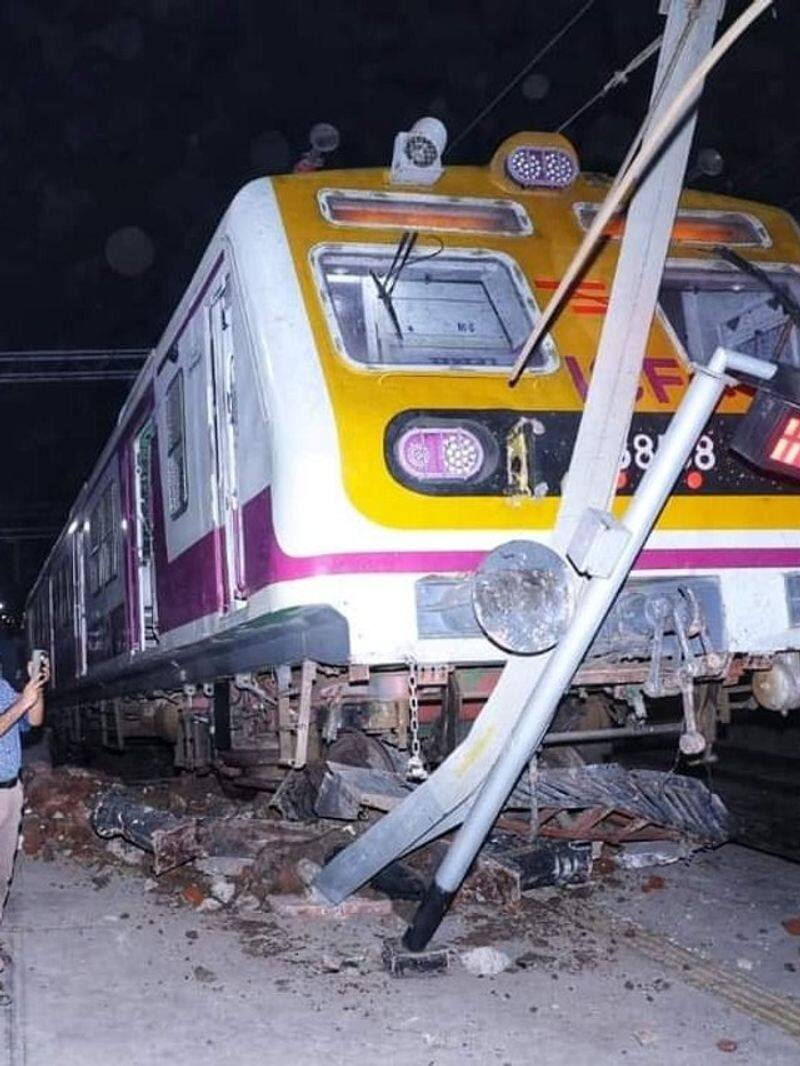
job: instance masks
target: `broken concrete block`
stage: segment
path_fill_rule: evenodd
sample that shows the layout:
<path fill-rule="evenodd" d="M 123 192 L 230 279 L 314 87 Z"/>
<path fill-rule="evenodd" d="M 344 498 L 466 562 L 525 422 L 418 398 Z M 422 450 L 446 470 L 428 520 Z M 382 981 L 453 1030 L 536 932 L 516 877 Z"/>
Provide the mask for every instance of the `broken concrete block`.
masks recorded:
<path fill-rule="evenodd" d="M 461 891 L 462 901 L 502 906 L 520 902 L 523 890 L 521 872 L 512 859 L 507 859 L 501 855 L 494 856 L 486 853 L 485 848 L 478 859 L 472 872 L 465 881 Z"/>
<path fill-rule="evenodd" d="M 244 914 L 257 912 L 261 906 L 260 900 L 252 893 L 244 893 L 235 900 L 235 907 L 237 911 Z"/>
<path fill-rule="evenodd" d="M 218 856 L 210 856 L 196 859 L 193 865 L 200 871 L 210 877 L 236 878 L 241 876 L 244 872 L 252 867 L 254 860 L 248 857 Z"/>
<path fill-rule="evenodd" d="M 332 904 L 319 894 L 314 893 L 303 896 L 269 896 L 268 900 L 274 912 L 282 917 L 323 920 L 338 920 L 356 917 L 385 917 L 392 913 L 392 900 L 375 900 L 357 896 L 351 897 L 339 904 Z"/>
<path fill-rule="evenodd" d="M 460 960 L 465 969 L 471 974 L 478 977 L 495 976 L 509 968 L 512 964 L 512 960 L 505 952 L 490 946 L 484 946 L 471 949 L 460 954 Z"/>
<path fill-rule="evenodd" d="M 105 846 L 107 851 L 116 858 L 130 865 L 140 865 L 143 857 L 142 853 L 138 848 L 126 843 L 119 838 L 115 838 L 108 841 Z"/>
<path fill-rule="evenodd" d="M 206 895 L 198 885 L 192 883 L 188 885 L 183 889 L 182 894 L 183 898 L 194 907 L 198 907 L 206 900 Z"/>
<path fill-rule="evenodd" d="M 296 864 L 296 872 L 299 879 L 305 886 L 311 886 L 314 880 L 322 868 L 319 863 L 315 862 L 307 857 L 303 857 L 298 860 Z"/>
<path fill-rule="evenodd" d="M 232 901 L 236 893 L 236 886 L 233 882 L 221 877 L 214 879 L 211 885 L 211 896 L 225 906 Z"/>
<path fill-rule="evenodd" d="M 644 1028 L 639 1030 L 634 1031 L 633 1035 L 641 1046 L 646 1047 L 651 1045 L 657 1042 L 657 1034 L 652 1030 L 648 1028 Z"/>
<path fill-rule="evenodd" d="M 689 856 L 693 849 L 684 841 L 638 841 L 626 843 L 620 846 L 616 856 L 617 865 L 624 869 L 639 869 L 654 866 L 671 864 Z"/>
<path fill-rule="evenodd" d="M 391 938 L 384 941 L 382 952 L 383 967 L 393 976 L 397 977 L 430 975 L 447 972 L 450 965 L 451 954 L 448 949 L 432 947 L 420 952 L 412 952 L 405 948 L 400 939 Z"/>

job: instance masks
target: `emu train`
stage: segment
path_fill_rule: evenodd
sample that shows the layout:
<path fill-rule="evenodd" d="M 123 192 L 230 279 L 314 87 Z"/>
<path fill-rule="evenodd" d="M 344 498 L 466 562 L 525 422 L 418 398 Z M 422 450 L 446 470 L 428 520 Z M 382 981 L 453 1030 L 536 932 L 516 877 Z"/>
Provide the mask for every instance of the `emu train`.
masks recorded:
<path fill-rule="evenodd" d="M 471 595 L 474 572 L 490 550 L 529 531 L 545 544 L 552 529 L 607 304 L 624 218 L 610 225 L 602 248 L 513 391 L 507 375 L 606 193 L 609 179 L 580 171 L 573 146 L 556 134 L 519 133 L 501 145 L 488 166 L 442 166 L 435 122 L 398 138 L 391 170 L 313 171 L 252 181 L 235 196 L 160 341 L 150 355 L 29 596 L 28 641 L 51 652 L 55 740 L 121 749 L 134 737 L 160 737 L 175 745 L 175 764 L 187 770 L 214 771 L 245 787 L 273 789 L 288 773 L 326 757 L 399 760 L 416 773 L 444 758 L 469 728 L 501 673 L 506 654 L 482 630 Z M 709 693 L 702 728 L 711 736 L 715 718 L 752 699 L 782 713 L 800 704 L 800 510 L 796 486 L 737 461 L 727 447 L 751 396 L 742 388 L 729 390 L 701 438 L 622 594 L 574 680 L 556 729 L 628 732 L 648 716 L 655 698 L 681 693 L 689 676 Z M 774 207 L 688 190 L 681 199 L 629 438 L 618 473 L 618 499 L 634 492 L 688 383 L 690 361 L 703 364 L 718 345 L 800 366 L 800 239 L 791 217 Z"/>

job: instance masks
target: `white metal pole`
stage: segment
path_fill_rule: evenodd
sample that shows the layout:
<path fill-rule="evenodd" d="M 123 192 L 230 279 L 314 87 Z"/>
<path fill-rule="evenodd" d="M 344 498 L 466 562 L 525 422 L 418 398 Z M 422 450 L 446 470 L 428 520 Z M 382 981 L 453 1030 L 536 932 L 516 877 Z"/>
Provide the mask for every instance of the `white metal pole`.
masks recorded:
<path fill-rule="evenodd" d="M 732 382 L 724 372 L 729 367 L 769 377 L 770 366 L 721 348 L 716 351 L 707 367 L 696 367 L 696 373 L 656 453 L 626 511 L 623 524 L 630 535 L 607 578 L 593 577 L 587 581 L 570 627 L 553 652 L 501 756 L 497 759 L 446 855 L 403 941 L 410 950 L 419 951 L 428 943 L 533 752 L 538 747 L 563 694 L 587 652 L 654 525 L 674 485 L 726 386 Z"/>
<path fill-rule="evenodd" d="M 588 484 L 591 494 L 582 500 L 582 506 L 608 507 L 608 494 L 603 487 L 615 478 L 628 429 L 646 341 L 653 316 L 659 281 L 689 148 L 693 118 L 677 136 L 637 193 L 631 207 L 602 335 L 601 346 L 580 427 L 591 417 L 594 432 L 580 431 L 564 487 L 555 536 L 558 545 L 565 542 L 562 516 L 576 496 L 579 481 Z M 394 859 L 459 825 L 494 761 L 506 747 L 508 738 L 537 684 L 550 653 L 535 657 L 512 657 L 467 737 L 434 773 L 401 804 L 327 864 L 314 883 L 330 901 L 339 902 Z M 668 14 L 654 91 L 658 98 L 652 122 L 684 86 L 696 64 L 708 53 L 723 0 L 670 0 L 660 8 Z M 612 471 L 601 469 L 596 457 L 601 449 Z M 641 208 L 636 206 L 642 196 L 646 200 Z M 592 468 L 588 480 L 584 468 Z"/>

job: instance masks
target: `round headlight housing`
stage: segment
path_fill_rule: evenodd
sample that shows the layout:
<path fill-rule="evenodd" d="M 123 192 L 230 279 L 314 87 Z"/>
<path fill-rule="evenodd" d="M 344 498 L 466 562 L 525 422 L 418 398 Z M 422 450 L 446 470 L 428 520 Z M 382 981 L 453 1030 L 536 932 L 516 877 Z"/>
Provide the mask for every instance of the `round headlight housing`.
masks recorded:
<path fill-rule="evenodd" d="M 574 607 L 574 600 L 569 568 L 563 558 L 549 547 L 533 541 L 515 540 L 500 546 L 489 553 L 475 573 L 472 590 L 473 607 L 479 625 L 488 638 L 503 650 L 517 654 L 537 654 L 552 648 L 560 640 L 571 620 Z"/>
<path fill-rule="evenodd" d="M 571 185 L 577 176 L 577 163 L 569 152 L 556 147 L 541 147 L 522 144 L 512 149 L 506 160 L 506 172 L 509 178 L 522 188 L 527 189 L 539 188 L 550 189 L 563 189 Z"/>

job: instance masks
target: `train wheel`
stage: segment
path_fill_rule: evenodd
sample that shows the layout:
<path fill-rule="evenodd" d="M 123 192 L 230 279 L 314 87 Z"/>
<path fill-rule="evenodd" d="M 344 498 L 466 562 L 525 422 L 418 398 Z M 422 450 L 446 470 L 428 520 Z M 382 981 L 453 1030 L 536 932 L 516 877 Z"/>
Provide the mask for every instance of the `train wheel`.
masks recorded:
<path fill-rule="evenodd" d="M 359 730 L 347 730 L 342 732 L 330 746 L 325 754 L 326 760 L 352 766 L 397 772 L 398 764 L 393 757 L 392 752 L 381 741 Z"/>

